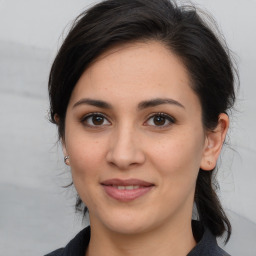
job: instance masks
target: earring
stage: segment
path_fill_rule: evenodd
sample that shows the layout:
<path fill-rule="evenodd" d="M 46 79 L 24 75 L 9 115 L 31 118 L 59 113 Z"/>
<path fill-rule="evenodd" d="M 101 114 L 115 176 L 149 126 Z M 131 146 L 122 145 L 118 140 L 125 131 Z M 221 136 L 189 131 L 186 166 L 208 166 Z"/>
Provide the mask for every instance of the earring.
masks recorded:
<path fill-rule="evenodd" d="M 69 156 L 64 156 L 64 163 L 67 165 L 69 165 Z"/>

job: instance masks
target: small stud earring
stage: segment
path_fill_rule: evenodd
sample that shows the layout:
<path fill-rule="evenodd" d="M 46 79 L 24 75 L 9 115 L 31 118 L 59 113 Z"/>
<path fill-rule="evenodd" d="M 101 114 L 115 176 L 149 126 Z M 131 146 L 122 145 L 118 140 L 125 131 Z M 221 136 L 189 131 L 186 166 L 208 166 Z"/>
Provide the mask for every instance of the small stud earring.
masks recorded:
<path fill-rule="evenodd" d="M 64 163 L 67 165 L 69 165 L 69 156 L 64 156 Z"/>

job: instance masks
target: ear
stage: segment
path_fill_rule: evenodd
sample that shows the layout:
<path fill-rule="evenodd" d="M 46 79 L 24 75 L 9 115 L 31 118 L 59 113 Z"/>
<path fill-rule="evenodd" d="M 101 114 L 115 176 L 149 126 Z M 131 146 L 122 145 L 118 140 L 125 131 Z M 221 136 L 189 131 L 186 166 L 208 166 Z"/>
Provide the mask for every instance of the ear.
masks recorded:
<path fill-rule="evenodd" d="M 205 145 L 203 155 L 201 161 L 200 167 L 202 170 L 209 171 L 214 169 L 217 163 L 218 158 L 220 154 L 228 129 L 229 125 L 229 118 L 227 114 L 221 113 L 219 116 L 217 127 L 213 130 L 207 131 L 205 141 Z"/>
<path fill-rule="evenodd" d="M 66 150 L 66 145 L 64 139 L 65 138 L 60 138 L 61 143 L 62 147 L 63 154 L 64 156 L 64 160 L 65 164 L 69 165 L 69 157 L 66 159 L 65 159 L 68 155 L 67 148 Z M 59 125 L 59 116 L 56 114 L 54 114 L 54 119 L 57 125 Z"/>
<path fill-rule="evenodd" d="M 68 154 L 65 143 L 62 138 L 61 141 L 63 154 L 65 156 L 69 155 Z"/>
<path fill-rule="evenodd" d="M 65 143 L 63 140 L 64 139 L 61 139 L 62 147 L 62 149 L 64 157 L 64 162 L 66 165 L 70 165 L 70 162 L 69 157 Z"/>
<path fill-rule="evenodd" d="M 59 118 L 58 114 L 55 113 L 54 116 L 54 120 L 58 126 L 59 123 Z"/>
<path fill-rule="evenodd" d="M 60 138 L 61 144 L 62 144 L 62 148 L 64 156 L 67 156 L 67 152 L 64 139 L 62 138 Z M 54 119 L 57 125 L 59 125 L 59 119 L 60 119 L 58 115 L 59 114 L 54 114 Z"/>

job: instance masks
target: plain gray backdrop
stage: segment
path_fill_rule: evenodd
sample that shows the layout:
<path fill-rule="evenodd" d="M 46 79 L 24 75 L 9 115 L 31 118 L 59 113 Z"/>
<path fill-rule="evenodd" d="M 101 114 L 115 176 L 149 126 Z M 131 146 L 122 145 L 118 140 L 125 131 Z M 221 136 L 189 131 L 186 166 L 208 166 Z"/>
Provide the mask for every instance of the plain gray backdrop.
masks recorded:
<path fill-rule="evenodd" d="M 48 73 L 53 59 L 73 19 L 83 10 L 96 1 L 77 0 L 73 1 L 63 0 L 0 0 L 0 164 L 0 255 L 10 256 L 19 255 L 33 256 L 42 255 L 66 244 L 83 225 L 81 217 L 74 213 L 75 192 L 73 188 L 65 189 L 61 187 L 70 183 L 71 179 L 69 171 L 63 163 L 61 149 L 57 142 L 56 128 L 47 121 L 48 109 L 47 86 Z M 200 8 L 208 10 L 215 18 L 230 47 L 234 53 L 239 69 L 241 86 L 235 111 L 232 117 L 229 146 L 225 148 L 223 156 L 219 163 L 220 167 L 218 177 L 220 184 L 220 197 L 233 225 L 234 232 L 230 242 L 225 249 L 233 255 L 256 256 L 256 125 L 256 86 L 255 82 L 256 64 L 256 0 L 198 0 L 194 1 Z"/>

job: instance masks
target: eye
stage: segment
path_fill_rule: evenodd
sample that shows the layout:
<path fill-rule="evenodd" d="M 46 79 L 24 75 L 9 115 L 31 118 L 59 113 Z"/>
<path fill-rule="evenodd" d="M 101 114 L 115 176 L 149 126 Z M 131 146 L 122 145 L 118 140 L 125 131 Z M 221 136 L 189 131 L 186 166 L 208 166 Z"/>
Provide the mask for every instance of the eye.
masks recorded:
<path fill-rule="evenodd" d="M 166 127 L 174 123 L 175 123 L 175 119 L 170 116 L 166 114 L 162 113 L 158 113 L 153 115 L 146 121 L 146 125 L 160 127 Z"/>
<path fill-rule="evenodd" d="M 83 117 L 81 121 L 83 121 L 81 122 L 87 126 L 95 127 L 98 126 L 107 126 L 111 124 L 105 116 L 100 113 L 91 113 Z"/>

